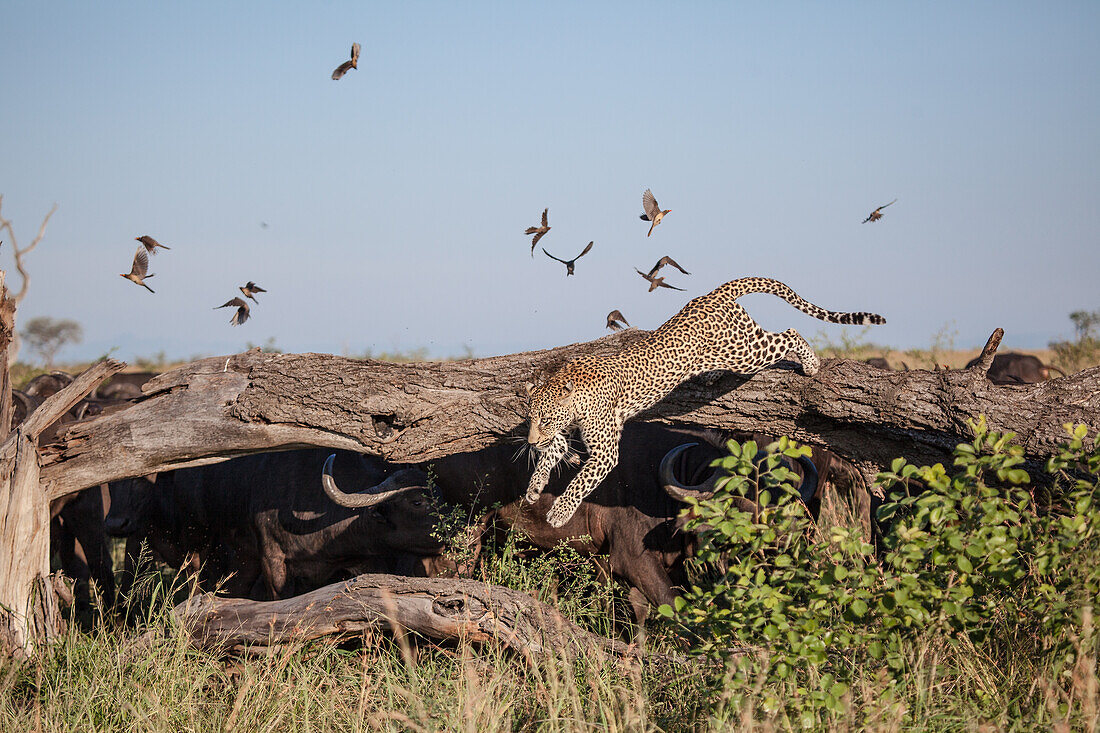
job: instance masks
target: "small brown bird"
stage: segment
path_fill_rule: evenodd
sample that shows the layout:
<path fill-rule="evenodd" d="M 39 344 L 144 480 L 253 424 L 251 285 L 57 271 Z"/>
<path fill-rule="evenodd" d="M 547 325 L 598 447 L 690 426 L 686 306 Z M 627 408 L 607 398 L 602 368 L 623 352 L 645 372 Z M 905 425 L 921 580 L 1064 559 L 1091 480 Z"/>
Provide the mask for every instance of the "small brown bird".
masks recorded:
<path fill-rule="evenodd" d="M 588 253 L 592 249 L 594 242 L 591 240 L 581 253 L 571 260 L 563 260 L 550 254 L 543 247 L 542 250 L 548 257 L 566 265 L 567 271 L 567 276 L 573 275 L 576 261 L 581 257 Z"/>
<path fill-rule="evenodd" d="M 630 327 L 630 325 L 620 311 L 616 309 L 610 312 L 607 317 L 606 327 L 614 331 L 623 330 L 624 326 L 619 324 L 625 324 L 626 327 Z"/>
<path fill-rule="evenodd" d="M 357 69 L 357 65 L 361 48 L 359 43 L 353 43 L 349 60 L 344 62 L 333 71 L 331 78 L 334 80 L 339 80 L 351 69 Z"/>
<path fill-rule="evenodd" d="M 665 278 L 663 277 L 654 277 L 635 268 L 637 273 L 650 283 L 649 292 L 651 292 L 659 287 L 662 287 L 682 291 L 685 289 L 672 286 L 664 282 Z"/>
<path fill-rule="evenodd" d="M 258 303 L 254 296 L 255 293 L 268 292 L 252 281 L 248 281 L 245 286 L 239 288 L 240 291 L 248 298 L 254 302 Z"/>
<path fill-rule="evenodd" d="M 650 277 L 655 276 L 664 266 L 669 265 L 673 266 L 685 275 L 689 275 L 692 274 L 683 268 L 670 257 L 666 255 L 661 258 L 648 273 Z"/>
<path fill-rule="evenodd" d="M 149 263 L 147 249 L 143 246 L 137 249 L 134 258 L 131 271 L 130 273 L 120 273 L 121 276 L 131 281 L 148 289 L 151 293 L 155 293 L 144 281 L 145 278 L 149 278 L 155 275 L 151 273 L 147 274 Z"/>
<path fill-rule="evenodd" d="M 548 208 L 546 208 L 542 214 L 541 222 L 541 226 L 534 227 L 530 227 L 525 230 L 525 234 L 530 235 L 535 235 L 531 242 L 531 256 L 533 259 L 533 251 L 536 245 L 543 235 L 545 235 L 551 228 L 548 223 Z"/>
<path fill-rule="evenodd" d="M 646 189 L 643 195 L 643 209 L 645 213 L 639 217 L 643 220 L 652 222 L 649 232 L 646 237 L 650 236 L 653 230 L 671 210 L 661 210 L 657 202 L 650 189 Z"/>
<path fill-rule="evenodd" d="M 881 206 L 877 208 L 872 212 L 868 216 L 862 223 L 874 222 L 880 219 L 884 215 L 880 212 L 888 206 L 896 202 L 898 199 L 895 198 L 894 200 L 887 204 Z"/>
<path fill-rule="evenodd" d="M 155 255 L 158 247 L 166 250 L 171 249 L 161 244 L 151 237 L 147 235 L 144 235 L 139 237 L 135 237 L 135 240 L 141 242 L 150 255 Z"/>
<path fill-rule="evenodd" d="M 244 323 L 249 317 L 249 306 L 246 301 L 239 297 L 235 297 L 221 306 L 216 307 L 215 309 L 227 307 L 238 307 L 230 321 L 230 324 L 236 326 Z"/>

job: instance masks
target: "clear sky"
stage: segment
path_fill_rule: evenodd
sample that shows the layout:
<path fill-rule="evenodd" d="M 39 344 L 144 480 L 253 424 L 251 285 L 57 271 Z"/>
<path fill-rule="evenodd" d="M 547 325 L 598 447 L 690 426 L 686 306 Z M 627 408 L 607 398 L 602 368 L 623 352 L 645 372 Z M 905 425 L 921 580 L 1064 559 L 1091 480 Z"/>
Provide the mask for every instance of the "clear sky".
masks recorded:
<path fill-rule="evenodd" d="M 979 345 L 1000 325 L 1009 347 L 1032 348 L 1072 332 L 1069 311 L 1100 308 L 1100 3 L 590 3 L 29 3 L 0 1 L 0 194 L 24 245 L 54 201 L 60 206 L 41 245 L 27 260 L 33 279 L 18 319 L 44 315 L 80 321 L 86 340 L 59 358 L 94 357 L 112 348 L 124 360 L 162 350 L 175 357 L 234 352 L 272 338 L 282 350 L 351 353 L 427 347 L 433 355 L 505 353 L 596 338 L 614 307 L 639 327 L 655 328 L 691 298 L 737 276 L 771 275 L 824 308 L 877 311 L 889 319 L 868 338 L 900 348 L 925 346 L 945 324 L 958 331 L 956 345 Z M 813 336 L 826 326 L 768 295 L 741 301 L 765 327 Z M 152 258 L 154 296 L 123 279 L 142 233 L 173 248 Z M 552 230 L 539 244 L 565 259 L 596 243 L 570 278 L 522 235 L 548 205 Z M 230 309 L 214 310 L 250 278 L 269 290 L 243 327 L 229 326 Z M 693 273 L 668 277 L 687 292 L 649 292 L 638 274 L 667 253 Z M 671 213 L 647 240 L 639 199 L 647 186 Z M 359 68 L 337 83 L 328 78 L 356 40 L 363 45 Z M 879 223 L 859 223 L 873 208 L 898 197 Z M 11 252 L 3 244 L 0 265 L 11 270 Z"/>

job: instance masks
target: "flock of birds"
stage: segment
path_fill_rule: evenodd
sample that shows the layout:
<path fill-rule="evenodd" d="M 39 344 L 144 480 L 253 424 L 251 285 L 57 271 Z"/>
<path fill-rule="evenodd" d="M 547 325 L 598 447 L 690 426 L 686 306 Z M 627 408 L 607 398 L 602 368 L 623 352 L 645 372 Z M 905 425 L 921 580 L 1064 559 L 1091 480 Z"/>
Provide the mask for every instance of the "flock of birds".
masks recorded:
<path fill-rule="evenodd" d="M 649 283 L 649 293 L 660 287 L 679 291 L 685 290 L 665 282 L 665 277 L 657 275 L 668 264 L 687 276 L 691 274 L 666 254 L 646 273 L 635 267 L 635 271 Z M 672 209 L 662 210 L 650 189 L 646 189 L 642 195 L 643 214 L 639 217 L 644 221 L 652 222 L 646 237 L 650 237 L 655 228 Z M 529 227 L 525 230 L 525 235 L 532 235 L 530 252 L 532 257 L 535 247 L 541 238 L 551 230 L 548 219 L 548 207 L 542 213 L 540 225 Z M 569 260 L 564 260 L 551 254 L 543 247 L 542 251 L 550 258 L 566 265 L 566 276 L 572 276 L 575 271 L 576 262 L 593 248 L 594 242 L 590 241 L 581 253 Z M 614 331 L 622 330 L 630 325 L 619 310 L 615 308 L 607 316 L 606 327 Z M 896 198 L 889 203 L 876 208 L 862 223 L 875 222 L 882 218 L 882 209 L 896 202 Z M 353 61 L 357 60 L 357 47 L 353 47 Z M 336 71 L 342 73 L 343 66 Z M 334 71 L 333 79 L 338 78 Z"/>
<path fill-rule="evenodd" d="M 172 249 L 162 244 L 149 235 L 143 235 L 134 239 L 142 244 L 136 251 L 130 273 L 119 273 L 124 278 L 147 289 L 151 293 L 156 293 L 149 285 L 145 283 L 145 279 L 153 277 L 156 273 L 149 273 L 149 255 L 155 255 L 158 248 L 168 250 Z M 249 319 L 250 311 L 248 303 L 240 297 L 236 297 L 215 309 L 233 306 L 237 309 L 230 321 L 231 325 L 240 325 Z M 255 293 L 268 292 L 252 281 L 248 281 L 244 286 L 238 288 L 247 298 L 258 304 Z"/>
<path fill-rule="evenodd" d="M 146 234 L 135 239 L 141 243 L 135 255 L 130 273 L 122 273 L 121 276 L 155 293 L 143 280 L 155 276 L 148 272 L 150 255 L 156 254 L 157 248 L 170 249 Z M 665 254 L 647 273 L 635 267 L 636 272 L 649 283 L 648 293 L 661 288 L 683 291 L 684 289 L 667 283 L 659 273 L 666 266 L 671 266 L 685 275 L 691 275 L 671 257 Z M 648 238 L 672 209 L 661 209 L 651 190 L 646 188 L 642 196 L 643 211 L 640 218 L 651 223 L 647 234 Z M 234 326 L 242 324 L 251 316 L 248 302 L 240 297 L 235 297 L 217 308 L 233 307 L 237 309 L 229 323 Z M 352 43 L 350 58 L 335 68 L 331 75 L 332 80 L 341 80 L 351 69 L 357 69 L 361 50 L 360 43 Z M 547 207 L 542 213 L 541 224 L 527 228 L 524 233 L 531 236 L 531 257 L 540 239 L 550 231 L 551 227 L 548 220 L 549 211 Z M 565 265 L 567 277 L 574 275 L 577 261 L 593 249 L 594 241 L 590 241 L 578 255 L 567 260 L 552 255 L 543 246 L 542 250 L 547 257 Z M 620 330 L 631 325 L 617 308 L 607 315 L 606 328 L 613 330 Z M 251 281 L 239 288 L 246 298 L 258 303 L 254 294 L 268 292 Z M 896 199 L 873 210 L 862 223 L 875 222 L 882 218 L 882 210 L 896 202 Z"/>

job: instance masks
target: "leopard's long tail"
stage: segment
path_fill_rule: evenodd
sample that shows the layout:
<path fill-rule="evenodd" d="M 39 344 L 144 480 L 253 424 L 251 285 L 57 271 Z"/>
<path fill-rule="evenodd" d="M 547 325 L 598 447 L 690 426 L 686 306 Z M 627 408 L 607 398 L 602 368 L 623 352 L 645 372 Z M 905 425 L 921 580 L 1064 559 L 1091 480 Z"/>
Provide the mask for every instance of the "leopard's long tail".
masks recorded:
<path fill-rule="evenodd" d="M 722 286 L 734 299 L 749 293 L 768 293 L 782 298 L 796 308 L 820 320 L 834 323 L 860 325 L 865 324 L 884 324 L 887 320 L 880 315 L 867 312 L 838 312 L 830 311 L 813 304 L 799 296 L 787 285 L 777 280 L 760 277 L 750 277 L 731 281 Z"/>

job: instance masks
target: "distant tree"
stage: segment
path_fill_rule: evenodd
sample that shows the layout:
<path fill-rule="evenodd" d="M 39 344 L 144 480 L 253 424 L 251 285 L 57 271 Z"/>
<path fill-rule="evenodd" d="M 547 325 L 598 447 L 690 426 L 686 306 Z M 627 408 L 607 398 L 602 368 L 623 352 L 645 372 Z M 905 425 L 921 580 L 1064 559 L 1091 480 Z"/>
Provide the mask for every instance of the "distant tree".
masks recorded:
<path fill-rule="evenodd" d="M 15 266 L 22 280 L 19 290 L 13 294 L 9 292 L 9 299 L 17 308 L 26 296 L 30 278 L 25 266 L 24 258 L 34 250 L 45 236 L 46 226 L 57 207 L 55 203 L 50 211 L 46 214 L 34 239 L 23 248 L 19 247 L 11 221 L 0 215 L 0 231 L 6 230 L 7 234 L 4 238 L 10 245 L 10 250 L 13 254 Z M 9 365 L 14 365 L 17 360 L 21 345 L 19 332 L 15 331 L 12 335 L 12 341 L 8 349 L 8 359 Z M 0 207 L 2 207 L 4 195 L 0 194 Z"/>
<path fill-rule="evenodd" d="M 1095 332 L 1100 329 L 1100 310 L 1093 311 L 1074 311 L 1069 316 L 1075 327 L 1075 339 L 1071 341 L 1054 341 L 1049 343 L 1049 348 L 1055 352 L 1055 363 L 1068 372 L 1075 372 L 1094 364 L 1100 359 L 1100 339 Z"/>
<path fill-rule="evenodd" d="M 66 319 L 56 319 L 49 317 L 37 317 L 30 320 L 24 328 L 22 335 L 29 347 L 41 357 L 47 369 L 52 369 L 55 356 L 59 350 L 69 343 L 79 343 L 83 338 L 82 328 L 79 323 Z"/>

